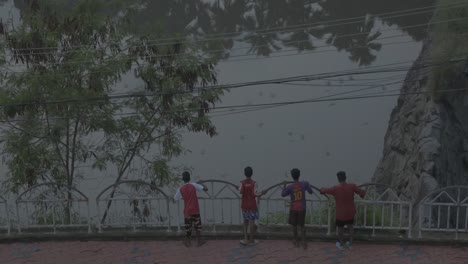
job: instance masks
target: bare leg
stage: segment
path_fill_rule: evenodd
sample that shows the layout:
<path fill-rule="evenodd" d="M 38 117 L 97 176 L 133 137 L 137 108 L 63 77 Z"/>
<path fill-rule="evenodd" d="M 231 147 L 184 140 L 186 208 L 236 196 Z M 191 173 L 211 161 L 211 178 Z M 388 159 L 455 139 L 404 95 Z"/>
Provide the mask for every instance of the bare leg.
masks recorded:
<path fill-rule="evenodd" d="M 305 226 L 301 226 L 302 240 L 304 250 L 305 249 L 307 248 L 306 237 L 306 231 Z"/>
<path fill-rule="evenodd" d="M 349 231 L 349 241 L 352 246 L 353 240 L 354 230 L 354 226 L 352 225 L 348 225 Z"/>
<path fill-rule="evenodd" d="M 298 232 L 297 226 L 293 226 L 293 242 L 296 247 L 300 246 L 299 245 Z"/>
<path fill-rule="evenodd" d="M 341 245 L 344 245 L 344 240 L 343 242 L 344 238 L 343 239 L 344 235 L 344 226 L 342 227 L 338 227 L 338 238 Z"/>
<path fill-rule="evenodd" d="M 190 247 L 191 245 L 192 226 L 191 220 L 187 219 L 185 219 L 185 223 L 186 237 L 184 241 L 184 245 L 187 247 Z"/>
<path fill-rule="evenodd" d="M 198 246 L 201 246 L 207 242 L 205 240 L 204 242 L 201 238 L 201 231 L 199 230 L 196 231 L 197 237 Z"/>
<path fill-rule="evenodd" d="M 254 220 L 249 220 L 250 236 L 250 238 L 249 243 L 253 244 L 255 242 L 254 238 L 255 232 L 256 231 L 255 224 Z"/>
<path fill-rule="evenodd" d="M 247 233 L 248 229 L 249 222 L 248 220 L 244 220 L 243 233 L 244 231 L 244 242 L 246 242 L 247 244 L 248 240 L 248 231 Z"/>

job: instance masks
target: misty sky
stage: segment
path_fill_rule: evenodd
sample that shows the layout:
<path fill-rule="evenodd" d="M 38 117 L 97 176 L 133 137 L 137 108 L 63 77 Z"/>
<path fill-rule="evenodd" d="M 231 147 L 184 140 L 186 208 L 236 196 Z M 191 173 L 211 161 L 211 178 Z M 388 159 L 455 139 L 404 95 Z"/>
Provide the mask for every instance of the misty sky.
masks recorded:
<path fill-rule="evenodd" d="M 214 117 L 219 135 L 213 138 L 200 134 L 184 134 L 184 145 L 192 152 L 174 160 L 174 164 L 189 166 L 197 179 L 221 179 L 238 183 L 243 177 L 243 168 L 249 164 L 254 170 L 254 176 L 262 186 L 270 185 L 285 180 L 285 174 L 295 166 L 302 171 L 302 179 L 307 180 L 317 187 L 336 183 L 335 173 L 339 170 L 347 170 L 350 181 L 361 183 L 369 181 L 382 154 L 383 141 L 391 111 L 396 104 L 397 96 L 373 99 L 314 103 L 286 106 L 259 111 Z M 245 82 L 353 69 L 359 69 L 358 65 L 350 61 L 348 53 L 334 51 L 299 55 L 297 52 L 285 53 L 281 55 L 294 55 L 275 58 L 263 58 L 241 61 L 223 60 L 217 67 L 220 84 Z M 310 83 L 323 86 L 312 86 L 268 85 L 235 89 L 225 94 L 222 105 L 240 105 L 312 99 L 316 97 L 363 88 L 358 86 L 338 86 L 374 83 L 396 82 L 394 78 L 389 81 L 375 80 L 357 80 L 396 77 L 396 81 L 404 79 L 404 72 L 366 75 L 339 78 L 329 81 L 315 81 Z M 402 44 L 384 45 L 391 42 L 410 42 L 412 38 L 408 36 L 396 39 L 380 41 L 383 45 L 372 67 L 380 65 L 410 61 L 416 59 L 422 44 L 414 42 Z M 112 183 L 115 178 L 114 171 L 92 172 L 82 168 L 81 173 L 85 176 L 80 188 L 86 194 L 92 196 Z M 10 0 L 0 7 L 0 16 L 4 19 L 9 16 L 18 17 L 18 13 Z M 383 30 L 383 37 L 400 33 L 378 23 L 374 28 Z M 351 96 L 385 91 L 381 86 L 373 90 L 347 95 Z M 400 88 L 402 84 L 395 84 L 384 87 L 388 91 Z M 128 77 L 122 85 L 133 86 L 132 80 Z M 246 43 L 236 43 L 235 48 L 243 47 Z M 247 50 L 237 50 L 238 54 L 245 54 Z M 319 41 L 315 41 L 315 46 L 325 45 Z M 129 179 L 139 175 L 127 175 Z M 335 49 L 330 47 L 325 50 Z"/>

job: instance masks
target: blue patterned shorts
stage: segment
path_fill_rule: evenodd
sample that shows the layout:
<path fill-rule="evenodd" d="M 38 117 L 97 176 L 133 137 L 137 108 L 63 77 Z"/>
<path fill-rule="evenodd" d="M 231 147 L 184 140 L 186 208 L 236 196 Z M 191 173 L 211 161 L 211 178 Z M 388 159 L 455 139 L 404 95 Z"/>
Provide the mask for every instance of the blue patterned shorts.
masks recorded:
<path fill-rule="evenodd" d="M 244 220 L 257 220 L 259 219 L 259 215 L 258 210 L 250 210 L 246 211 L 242 211 L 243 216 Z"/>

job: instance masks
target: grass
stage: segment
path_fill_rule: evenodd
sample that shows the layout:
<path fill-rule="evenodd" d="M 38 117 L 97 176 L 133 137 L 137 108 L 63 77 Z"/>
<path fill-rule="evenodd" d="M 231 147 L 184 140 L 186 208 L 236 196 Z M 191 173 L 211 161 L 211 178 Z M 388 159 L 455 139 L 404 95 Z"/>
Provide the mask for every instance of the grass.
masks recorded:
<path fill-rule="evenodd" d="M 452 8 L 439 9 L 435 13 L 433 19 L 433 24 L 430 29 L 433 42 L 433 46 L 431 52 L 431 57 L 436 64 L 442 64 L 435 67 L 430 78 L 430 88 L 434 95 L 435 100 L 444 98 L 442 91 L 455 88 L 456 81 L 459 80 L 468 65 L 467 63 L 444 63 L 451 59 L 468 59 L 468 19 L 462 19 L 468 17 L 468 0 L 463 0 L 467 6 Z M 439 0 L 437 4 L 442 5 L 451 4 L 452 0 Z M 440 23 L 440 21 L 446 21 L 451 20 L 453 21 Z"/>
<path fill-rule="evenodd" d="M 402 206 L 401 212 L 398 204 L 385 203 L 387 204 L 378 204 L 380 203 L 370 204 L 360 203 L 358 197 L 356 200 L 356 210 L 355 223 L 356 227 L 366 227 L 368 228 L 374 225 L 376 228 L 381 226 L 398 228 L 401 224 L 402 227 L 408 226 L 408 217 L 409 209 L 408 205 Z M 306 225 L 316 225 L 320 224 L 325 225 L 328 223 L 328 207 L 323 203 L 321 207 L 315 206 L 312 211 L 312 216 L 310 211 L 307 211 L 306 218 Z M 283 211 L 277 211 L 275 212 L 271 212 L 260 218 L 260 223 L 264 225 L 269 224 L 288 224 L 288 213 Z M 332 226 L 334 224 L 336 212 L 334 199 L 331 199 L 330 204 Z M 373 190 L 368 190 L 367 197 L 366 199 L 375 199 L 379 195 Z M 375 216 L 375 223 L 374 220 L 374 214 Z M 286 210 L 290 210 L 287 207 Z"/>

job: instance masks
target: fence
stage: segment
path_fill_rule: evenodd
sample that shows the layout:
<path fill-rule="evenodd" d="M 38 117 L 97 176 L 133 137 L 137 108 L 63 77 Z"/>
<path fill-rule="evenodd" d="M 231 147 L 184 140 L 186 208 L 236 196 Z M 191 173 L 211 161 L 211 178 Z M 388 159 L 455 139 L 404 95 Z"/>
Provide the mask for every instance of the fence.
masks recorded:
<path fill-rule="evenodd" d="M 10 219 L 10 215 L 9 213 L 7 200 L 0 196 L 0 228 L 5 230 L 7 234 L 10 234 L 10 228 L 11 224 Z"/>
<path fill-rule="evenodd" d="M 422 231 L 448 232 L 455 233 L 455 237 L 457 240 L 460 232 L 468 232 L 468 186 L 451 186 L 445 188 L 439 189 L 432 192 L 422 199 L 419 205 L 419 238 L 422 238 Z"/>
<path fill-rule="evenodd" d="M 131 227 L 135 232 L 137 227 L 166 227 L 170 230 L 171 223 L 169 208 L 169 200 L 168 196 L 156 186 L 142 181 L 121 181 L 106 188 L 96 197 L 97 213 L 97 221 L 98 231 L 101 232 L 105 228 L 120 228 Z"/>
<path fill-rule="evenodd" d="M 281 197 L 282 186 L 286 183 L 278 183 L 264 190 L 266 192 L 264 198 L 259 199 L 262 203 L 262 207 L 260 207 L 263 217 L 261 217 L 260 222 L 266 225 L 288 225 L 288 213 L 290 209 L 291 201 L 290 197 Z M 332 214 L 332 210 L 330 200 L 328 196 L 320 195 L 319 189 L 313 186 L 311 186 L 314 191 L 311 195 L 307 196 L 306 201 L 306 226 L 310 227 L 323 228 L 327 228 L 327 234 L 331 233 L 331 227 L 330 223 Z M 290 184 L 293 182 L 288 182 L 285 184 Z"/>
<path fill-rule="evenodd" d="M 22 229 L 33 229 L 52 228 L 55 234 L 57 228 L 74 228 L 87 227 L 89 233 L 91 230 L 91 225 L 88 198 L 81 192 L 73 187 L 66 186 L 53 183 L 43 183 L 31 187 L 20 194 L 16 200 L 17 224 L 18 233 L 21 233 Z"/>
<path fill-rule="evenodd" d="M 74 229 L 85 228 L 91 233 L 91 226 L 96 226 L 100 233 L 111 228 L 131 228 L 134 232 L 139 228 L 154 228 L 170 231 L 180 231 L 184 221 L 182 209 L 184 202 L 175 202 L 172 197 L 156 186 L 142 181 L 122 181 L 107 187 L 96 197 L 96 212 L 95 221 L 91 221 L 88 198 L 77 189 L 53 183 L 45 183 L 34 186 L 21 193 L 15 201 L 17 231 L 52 229 L 54 233 L 60 229 Z M 417 223 L 419 238 L 426 232 L 432 231 L 454 233 L 457 240 L 460 232 L 468 232 L 468 186 L 452 186 L 433 191 L 416 205 L 412 204 L 409 199 L 390 186 L 379 184 L 366 184 L 359 186 L 368 192 L 363 199 L 356 197 L 356 211 L 355 228 L 371 230 L 374 236 L 377 230 L 398 230 L 402 235 L 407 232 L 408 238 L 412 238 L 413 222 Z M 210 227 L 214 232 L 225 226 L 239 225 L 243 222 L 240 207 L 241 199 L 237 185 L 226 181 L 216 180 L 207 180 L 202 182 L 207 186 L 209 191 L 198 193 L 203 225 Z M 281 197 L 281 193 L 283 182 L 264 189 L 264 195 L 259 199 L 260 225 L 270 227 L 287 225 L 287 218 L 290 207 L 290 197 Z M 331 234 L 331 228 L 334 223 L 334 199 L 320 194 L 316 187 L 312 186 L 314 192 L 306 197 L 306 226 L 317 228 L 327 234 Z M 0 201 L 5 209 L 5 213 L 0 216 L 0 227 L 9 232 L 12 225 L 6 200 L 0 197 Z M 418 208 L 417 221 L 413 221 L 413 207 Z"/>
<path fill-rule="evenodd" d="M 402 194 L 397 193 L 397 191 L 390 186 L 381 184 L 365 184 L 358 187 L 365 190 L 366 194 L 363 199 L 357 198 L 355 203 L 356 205 L 356 209 L 355 228 L 368 229 L 372 230 L 372 235 L 375 235 L 375 230 L 397 230 L 407 232 L 408 239 L 412 237 L 412 227 L 410 219 L 412 219 L 412 208 L 410 200 Z"/>

